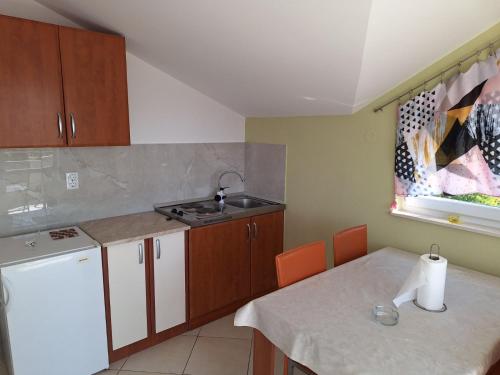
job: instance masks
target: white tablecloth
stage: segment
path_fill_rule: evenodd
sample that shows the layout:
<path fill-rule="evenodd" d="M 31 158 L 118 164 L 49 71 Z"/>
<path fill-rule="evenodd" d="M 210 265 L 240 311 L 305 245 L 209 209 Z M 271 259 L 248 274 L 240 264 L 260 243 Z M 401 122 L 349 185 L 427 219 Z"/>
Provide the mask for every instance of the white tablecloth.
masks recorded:
<path fill-rule="evenodd" d="M 391 327 L 383 326 L 372 320 L 371 311 L 375 304 L 390 304 L 396 294 L 418 259 L 417 255 L 392 248 L 385 248 L 368 255 L 252 301 L 237 311 L 235 325 L 257 328 L 276 346 L 292 359 L 307 366 L 320 375 L 355 374 L 484 374 L 490 366 L 500 359 L 500 278 L 449 265 L 446 284 L 445 299 L 448 309 L 445 313 L 432 313 L 423 311 L 410 302 L 401 306 L 399 324 Z"/>

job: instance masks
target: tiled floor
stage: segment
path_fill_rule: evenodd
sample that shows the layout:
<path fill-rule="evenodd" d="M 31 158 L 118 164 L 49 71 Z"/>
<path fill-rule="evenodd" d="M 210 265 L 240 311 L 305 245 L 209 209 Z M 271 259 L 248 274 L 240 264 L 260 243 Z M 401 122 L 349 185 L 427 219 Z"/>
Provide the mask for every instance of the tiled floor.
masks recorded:
<path fill-rule="evenodd" d="M 111 365 L 109 370 L 102 372 L 98 375 L 151 375 L 170 374 L 209 375 L 252 375 L 252 329 L 244 327 L 233 327 L 234 313 L 223 318 L 208 324 L 202 327 L 166 341 L 154 347 L 135 354 Z M 277 354 L 275 375 L 282 375 L 283 354 Z M 296 370 L 295 375 L 303 374 Z"/>
<path fill-rule="evenodd" d="M 179 375 L 183 374 L 196 375 L 252 375 L 252 344 L 253 338 L 251 329 L 246 327 L 237 327 L 233 326 L 234 313 L 197 329 L 176 337 L 110 365 L 110 369 L 96 375 L 157 375 L 172 374 Z M 276 364 L 275 375 L 283 375 L 283 354 L 278 352 L 276 356 Z M 0 362 L 0 375 L 8 374 Z M 303 375 L 301 371 L 296 370 L 293 375 Z"/>

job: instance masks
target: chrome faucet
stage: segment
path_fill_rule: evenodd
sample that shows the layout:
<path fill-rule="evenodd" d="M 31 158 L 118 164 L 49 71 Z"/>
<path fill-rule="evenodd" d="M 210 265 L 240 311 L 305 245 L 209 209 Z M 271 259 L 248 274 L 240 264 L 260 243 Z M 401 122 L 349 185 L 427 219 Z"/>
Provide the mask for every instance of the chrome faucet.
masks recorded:
<path fill-rule="evenodd" d="M 245 179 L 239 172 L 235 171 L 225 171 L 219 176 L 218 185 L 219 190 L 223 190 L 228 188 L 230 187 L 222 187 L 221 185 L 221 181 L 223 176 L 229 174 L 235 174 L 240 177 L 241 182 L 245 182 Z"/>
<path fill-rule="evenodd" d="M 235 174 L 240 178 L 241 182 L 245 182 L 245 178 L 239 173 L 236 171 L 223 171 L 219 177 L 218 184 L 218 190 L 214 198 L 215 200 L 219 202 L 221 209 L 222 210 L 224 206 L 224 200 L 226 197 L 225 193 L 224 195 L 224 190 L 230 187 L 226 186 L 228 187 L 223 187 L 221 184 L 222 177 L 227 174 Z"/>

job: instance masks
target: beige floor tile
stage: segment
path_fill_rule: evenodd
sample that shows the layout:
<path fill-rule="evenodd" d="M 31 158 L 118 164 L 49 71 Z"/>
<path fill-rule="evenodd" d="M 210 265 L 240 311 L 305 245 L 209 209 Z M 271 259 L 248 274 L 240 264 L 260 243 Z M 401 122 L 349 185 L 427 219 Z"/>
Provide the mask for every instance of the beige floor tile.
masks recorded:
<path fill-rule="evenodd" d="M 124 370 L 164 373 L 171 373 L 182 374 L 184 368 L 192 351 L 196 338 L 195 336 L 183 336 L 181 335 L 168 340 L 162 343 L 131 356 L 125 363 L 120 372 L 122 374 Z"/>
<path fill-rule="evenodd" d="M 208 337 L 238 338 L 245 339 L 252 339 L 252 329 L 248 327 L 234 327 L 234 313 L 227 316 L 202 326 L 199 336 Z"/>
<path fill-rule="evenodd" d="M 118 373 L 121 375 L 163 375 L 168 373 L 160 373 L 144 372 L 126 371 L 123 370 Z"/>
<path fill-rule="evenodd" d="M 122 368 L 123 364 L 125 363 L 128 358 L 128 357 L 123 359 L 110 364 L 109 369 L 114 369 L 118 370 Z"/>
<path fill-rule="evenodd" d="M 118 375 L 118 370 L 106 370 L 102 371 L 96 374 L 97 375 Z"/>
<path fill-rule="evenodd" d="M 192 375 L 245 375 L 247 374 L 251 343 L 251 340 L 245 339 L 214 338 L 210 337 L 203 337 L 199 336 L 184 373 Z"/>
<path fill-rule="evenodd" d="M 186 332 L 181 335 L 194 336 L 198 336 L 199 333 L 201 329 L 201 327 L 197 327 L 199 328 L 196 328 L 192 330 Z"/>

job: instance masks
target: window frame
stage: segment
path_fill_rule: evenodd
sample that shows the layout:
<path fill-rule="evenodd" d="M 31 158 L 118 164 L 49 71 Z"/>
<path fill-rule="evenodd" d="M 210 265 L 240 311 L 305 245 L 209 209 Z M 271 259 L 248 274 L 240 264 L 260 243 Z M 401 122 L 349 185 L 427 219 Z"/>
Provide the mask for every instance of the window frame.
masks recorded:
<path fill-rule="evenodd" d="M 500 237 L 500 208 L 469 202 L 460 201 L 447 198 L 431 196 L 414 196 L 410 197 L 396 196 L 397 207 L 391 210 L 392 215 L 436 224 L 483 234 Z"/>

